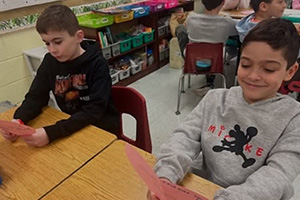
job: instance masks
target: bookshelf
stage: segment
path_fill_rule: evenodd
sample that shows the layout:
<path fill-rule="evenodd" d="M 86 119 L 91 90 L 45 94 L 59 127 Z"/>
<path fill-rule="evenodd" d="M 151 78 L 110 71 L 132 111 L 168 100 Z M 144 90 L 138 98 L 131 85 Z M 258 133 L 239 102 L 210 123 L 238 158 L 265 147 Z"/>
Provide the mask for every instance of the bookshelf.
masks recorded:
<path fill-rule="evenodd" d="M 123 56 L 129 55 L 134 52 L 143 50 L 145 51 L 149 48 L 153 49 L 154 63 L 146 68 L 135 74 L 130 76 L 127 78 L 119 81 L 114 85 L 128 85 L 137 80 L 149 74 L 165 65 L 169 62 L 169 59 L 167 58 L 160 60 L 159 55 L 159 44 L 162 39 L 166 39 L 169 41 L 172 37 L 170 33 L 166 32 L 165 34 L 159 36 L 158 31 L 158 23 L 159 19 L 171 15 L 171 10 L 166 10 L 155 12 L 143 17 L 137 18 L 132 19 L 132 20 L 120 23 L 115 23 L 109 26 L 110 30 L 113 34 L 119 33 L 126 30 L 129 27 L 135 26 L 139 24 L 142 24 L 148 27 L 151 27 L 154 31 L 154 38 L 153 40 L 142 45 L 131 49 L 116 56 L 107 59 L 109 63 L 111 63 L 116 60 L 121 58 Z M 93 39 L 99 41 L 98 32 L 100 31 L 104 31 L 106 27 L 96 28 L 80 27 L 84 32 L 86 38 Z M 179 3 L 177 7 L 182 7 L 185 11 L 189 11 L 193 10 L 194 5 L 194 1 L 188 1 L 183 3 Z"/>

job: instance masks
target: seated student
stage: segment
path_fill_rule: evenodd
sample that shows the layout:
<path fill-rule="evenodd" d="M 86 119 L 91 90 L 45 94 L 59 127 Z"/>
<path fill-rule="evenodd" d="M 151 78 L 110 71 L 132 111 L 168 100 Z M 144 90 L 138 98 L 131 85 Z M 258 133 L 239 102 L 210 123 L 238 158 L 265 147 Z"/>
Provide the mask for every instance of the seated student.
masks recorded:
<path fill-rule="evenodd" d="M 257 25 L 257 23 L 263 20 L 268 19 L 274 17 L 282 17 L 284 11 L 287 6 L 287 5 L 286 1 L 282 0 L 250 0 L 250 6 L 254 9 L 254 13 L 247 16 L 237 23 L 236 28 L 239 33 L 239 37 L 241 42 L 243 42 L 243 39 L 252 28 Z M 291 80 L 292 81 L 296 80 L 300 80 L 300 69 Z M 288 90 L 288 85 L 290 81 L 284 83 L 286 90 Z M 297 30 L 299 34 L 300 32 L 300 27 L 297 25 L 295 25 L 295 26 Z M 300 96 L 299 93 L 297 98 L 300 102 Z M 298 59 L 300 58 L 300 54 L 299 52 Z M 300 61 L 299 59 L 298 64 Z"/>
<path fill-rule="evenodd" d="M 243 42 L 243 39 L 252 28 L 257 25 L 257 23 L 263 20 L 268 19 L 274 17 L 282 17 L 284 11 L 287 6 L 286 1 L 284 0 L 250 0 L 250 7 L 252 7 L 254 11 L 255 12 L 245 17 L 236 24 L 236 28 L 239 34 L 240 41 Z"/>
<path fill-rule="evenodd" d="M 251 0 L 225 0 L 225 3 L 223 7 L 224 10 L 231 10 L 240 9 L 244 9 L 249 7 L 249 1 Z"/>
<path fill-rule="evenodd" d="M 271 18 L 263 21 L 253 28 L 245 38 L 242 47 L 240 64 L 237 75 L 240 86 L 236 86 L 229 89 L 220 89 L 210 90 L 193 111 L 189 114 L 185 120 L 174 132 L 170 140 L 161 146 L 161 151 L 158 155 L 155 170 L 157 176 L 175 183 L 180 182 L 189 171 L 194 160 L 200 155 L 202 160 L 196 170 L 197 174 L 223 187 L 215 193 L 214 200 L 287 200 L 293 196 L 293 189 L 292 182 L 300 172 L 300 104 L 291 97 L 276 93 L 282 82 L 291 79 L 298 68 L 297 57 L 299 46 L 298 33 L 290 21 L 279 18 Z M 154 193 L 148 192 L 148 199 L 157 199 Z"/>
<path fill-rule="evenodd" d="M 26 123 L 40 114 L 43 107 L 47 106 L 49 98 L 49 92 L 52 91 L 59 107 L 62 111 L 71 115 L 68 119 L 58 121 L 56 124 L 36 129 L 36 132 L 31 136 L 22 136 L 22 138 L 27 144 L 40 147 L 45 145 L 59 138 L 67 136 L 90 124 L 114 133 L 118 132 L 119 122 L 119 114 L 114 107 L 111 96 L 111 78 L 109 72 L 107 61 L 102 57 L 99 44 L 91 41 L 83 41 L 84 35 L 83 31 L 79 29 L 77 18 L 69 7 L 61 5 L 52 5 L 44 10 L 41 14 L 36 24 L 36 28 L 42 39 L 45 43 L 49 51 L 46 55 L 40 66 L 29 90 L 21 106 L 16 110 L 13 121 L 17 123 Z M 2 135 L 9 140 L 14 140 L 18 137 L 13 134 L 2 131 Z"/>
<path fill-rule="evenodd" d="M 237 31 L 235 27 L 236 21 L 229 17 L 221 16 L 220 17 L 219 13 L 222 8 L 224 4 L 224 0 L 202 0 L 202 4 L 204 5 L 205 9 L 203 14 L 192 12 L 188 15 L 186 22 L 186 27 L 180 24 L 176 29 L 176 36 L 178 37 L 179 45 L 183 55 L 184 56 L 185 47 L 188 42 L 195 43 L 205 42 L 208 43 L 223 43 L 225 44 L 229 36 L 238 35 Z M 207 76 L 207 83 L 204 87 L 214 88 L 214 76 Z"/>

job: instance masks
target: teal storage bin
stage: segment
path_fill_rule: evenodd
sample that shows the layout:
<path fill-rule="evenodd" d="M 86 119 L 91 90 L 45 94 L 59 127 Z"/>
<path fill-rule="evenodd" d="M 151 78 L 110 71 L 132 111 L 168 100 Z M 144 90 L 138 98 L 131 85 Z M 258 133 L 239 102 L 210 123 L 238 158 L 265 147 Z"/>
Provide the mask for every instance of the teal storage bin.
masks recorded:
<path fill-rule="evenodd" d="M 137 36 L 132 37 L 132 47 L 134 48 L 142 45 L 143 43 L 143 34 L 140 34 Z"/>
<path fill-rule="evenodd" d="M 154 30 L 151 31 L 153 32 L 145 32 L 143 33 L 144 37 L 144 43 L 146 43 L 152 41 L 154 38 Z"/>
<path fill-rule="evenodd" d="M 150 9 L 150 7 L 149 6 L 135 5 L 129 5 L 131 6 L 126 6 L 122 8 L 124 9 L 134 11 L 134 18 L 136 18 L 144 16 L 149 15 Z"/>
<path fill-rule="evenodd" d="M 131 48 L 131 40 L 133 39 L 130 38 L 122 41 L 120 41 L 120 52 L 122 53 L 130 50 Z"/>

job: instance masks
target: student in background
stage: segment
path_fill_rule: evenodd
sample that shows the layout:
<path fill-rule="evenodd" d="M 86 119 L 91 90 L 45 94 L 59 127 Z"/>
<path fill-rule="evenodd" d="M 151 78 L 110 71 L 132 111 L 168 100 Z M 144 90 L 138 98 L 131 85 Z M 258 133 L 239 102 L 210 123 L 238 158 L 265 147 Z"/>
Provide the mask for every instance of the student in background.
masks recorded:
<path fill-rule="evenodd" d="M 225 0 L 225 3 L 223 7 L 224 10 L 232 10 L 245 9 L 249 7 L 249 1 L 251 0 Z"/>
<path fill-rule="evenodd" d="M 179 45 L 184 57 L 185 48 L 188 42 L 193 43 L 198 43 L 202 42 L 211 43 L 223 43 L 225 44 L 229 36 L 238 35 L 237 31 L 235 27 L 236 21 L 229 17 L 225 16 L 220 16 L 219 13 L 222 8 L 224 4 L 224 0 L 202 0 L 202 4 L 204 5 L 205 9 L 204 13 L 200 14 L 195 12 L 191 12 L 188 16 L 186 22 L 186 26 L 180 24 L 176 29 L 176 36 L 178 37 Z M 202 88 L 209 89 L 214 87 L 214 76 L 209 75 L 211 76 L 207 76 L 207 84 Z"/>
<path fill-rule="evenodd" d="M 109 72 L 107 61 L 102 57 L 99 44 L 91 41 L 83 41 L 84 35 L 83 31 L 79 29 L 77 18 L 69 7 L 61 5 L 54 5 L 47 8 L 43 11 L 38 19 L 36 26 L 37 31 L 46 45 L 49 52 L 45 57 L 40 66 L 29 90 L 21 106 L 16 110 L 13 121 L 17 123 L 26 123 L 36 117 L 42 112 L 42 108 L 47 106 L 49 98 L 49 92 L 52 91 L 59 107 L 62 111 L 71 115 L 68 119 L 59 121 L 55 124 L 44 127 L 38 128 L 34 134 L 30 136 L 22 136 L 22 138 L 27 144 L 39 147 L 46 145 L 50 142 L 62 137 L 68 136 L 86 126 L 91 124 L 114 133 L 118 132 L 119 122 L 119 115 L 114 107 L 111 96 L 111 78 Z M 11 133 L 2 131 L 3 137 L 9 140 L 14 140 L 18 137 Z"/>
<path fill-rule="evenodd" d="M 257 25 L 260 21 L 274 17 L 282 17 L 284 11 L 287 6 L 286 1 L 284 0 L 250 0 L 250 7 L 252 7 L 254 11 L 255 12 L 245 17 L 237 23 L 236 28 L 239 34 L 240 41 L 243 42 L 244 38 L 253 27 Z"/>
<path fill-rule="evenodd" d="M 268 19 L 274 17 L 282 17 L 284 11 L 287 6 L 287 4 L 285 0 L 250 0 L 250 6 L 254 9 L 254 13 L 247 16 L 237 23 L 236 28 L 239 33 L 239 38 L 242 43 L 244 38 L 250 30 L 260 22 L 263 20 Z M 290 82 L 295 80 L 299 81 L 300 79 L 300 69 L 290 81 L 284 83 L 285 89 L 288 90 L 288 85 Z M 297 30 L 299 34 L 300 32 L 300 27 L 297 25 L 295 25 L 295 26 Z M 298 101 L 300 101 L 300 96 L 298 93 L 297 96 Z M 298 64 L 300 61 L 300 54 L 299 52 L 298 59 Z"/>
<path fill-rule="evenodd" d="M 217 89 L 209 91 L 194 110 L 190 113 L 183 123 L 175 130 L 170 140 L 161 146 L 161 151 L 158 155 L 155 171 L 159 177 L 175 183 L 180 182 L 191 168 L 193 162 L 198 156 L 202 160 L 197 168 L 193 168 L 193 172 L 223 187 L 215 193 L 214 200 L 241 200 L 245 199 L 252 200 L 289 200 L 293 195 L 293 189 L 292 182 L 300 172 L 300 126 L 300 104 L 291 97 L 276 93 L 282 82 L 291 79 L 298 68 L 297 58 L 299 46 L 298 33 L 290 21 L 279 18 L 271 18 L 263 21 L 253 28 L 245 38 L 241 48 L 241 59 L 237 74 L 240 85 L 229 89 Z M 157 199 L 154 193 L 148 192 L 148 199 Z"/>

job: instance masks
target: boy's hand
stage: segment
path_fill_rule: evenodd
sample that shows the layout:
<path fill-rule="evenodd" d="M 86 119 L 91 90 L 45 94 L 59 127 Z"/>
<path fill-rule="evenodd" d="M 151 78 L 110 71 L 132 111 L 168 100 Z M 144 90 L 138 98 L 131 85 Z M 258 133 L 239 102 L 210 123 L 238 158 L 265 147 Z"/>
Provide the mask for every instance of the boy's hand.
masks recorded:
<path fill-rule="evenodd" d="M 159 198 L 152 192 L 148 190 L 147 196 L 147 200 L 159 200 Z"/>
<path fill-rule="evenodd" d="M 147 196 L 147 200 L 160 200 L 154 193 L 149 190 L 148 189 Z M 159 178 L 168 182 L 172 182 L 168 179 L 166 178 Z"/>
<path fill-rule="evenodd" d="M 3 137 L 7 140 L 11 141 L 15 141 L 18 137 L 18 135 L 13 134 L 9 132 L 5 131 L 2 129 L 0 129 L 2 131 L 0 131 Z M 22 124 L 20 120 L 13 119 L 12 122 L 20 124 Z"/>
<path fill-rule="evenodd" d="M 37 131 L 33 134 L 28 136 L 21 136 L 21 137 L 24 141 L 25 142 L 29 145 L 35 146 L 37 147 L 41 147 L 47 145 L 49 143 L 49 139 L 47 134 L 44 128 L 40 128 L 35 130 Z"/>

